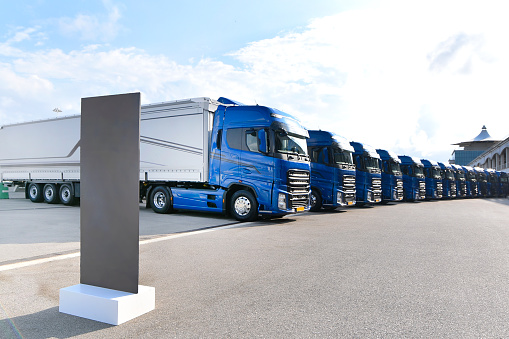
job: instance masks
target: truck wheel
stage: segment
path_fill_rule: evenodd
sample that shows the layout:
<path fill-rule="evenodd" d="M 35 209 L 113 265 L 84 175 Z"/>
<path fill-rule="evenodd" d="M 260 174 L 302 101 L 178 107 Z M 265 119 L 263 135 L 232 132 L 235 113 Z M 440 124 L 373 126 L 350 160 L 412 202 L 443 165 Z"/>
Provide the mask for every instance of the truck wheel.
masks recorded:
<path fill-rule="evenodd" d="M 154 188 L 150 194 L 150 202 L 152 210 L 157 213 L 164 214 L 169 213 L 172 209 L 172 202 L 171 193 L 167 187 L 163 186 L 158 186 Z"/>
<path fill-rule="evenodd" d="M 245 190 L 241 190 L 234 193 L 230 201 L 230 210 L 234 218 L 239 221 L 253 221 L 257 219 L 258 215 L 258 205 L 257 201 L 251 193 Z"/>
<path fill-rule="evenodd" d="M 65 205 L 70 206 L 74 205 L 76 201 L 74 194 L 74 192 L 71 184 L 63 184 L 60 186 L 59 195 L 60 201 Z"/>
<path fill-rule="evenodd" d="M 314 212 L 316 212 L 320 210 L 322 206 L 322 199 L 319 193 L 314 189 L 312 189 L 310 195 L 310 210 Z"/>
<path fill-rule="evenodd" d="M 42 184 L 31 183 L 28 188 L 28 195 L 29 199 L 33 202 L 41 202 L 44 200 L 42 190 Z"/>
<path fill-rule="evenodd" d="M 59 195 L 57 187 L 55 184 L 45 184 L 43 188 L 43 197 L 45 202 L 51 204 L 55 204 L 59 202 Z"/>

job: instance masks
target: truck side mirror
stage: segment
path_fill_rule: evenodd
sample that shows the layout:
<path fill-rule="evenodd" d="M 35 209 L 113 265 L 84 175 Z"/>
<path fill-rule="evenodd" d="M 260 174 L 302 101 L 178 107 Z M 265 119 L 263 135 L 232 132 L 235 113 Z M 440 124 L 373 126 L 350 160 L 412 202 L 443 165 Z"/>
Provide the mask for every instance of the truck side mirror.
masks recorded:
<path fill-rule="evenodd" d="M 259 143 L 258 141 L 258 148 L 259 152 L 264 153 L 268 153 L 268 146 L 267 137 L 267 133 L 265 129 L 261 129 L 257 131 Z"/>

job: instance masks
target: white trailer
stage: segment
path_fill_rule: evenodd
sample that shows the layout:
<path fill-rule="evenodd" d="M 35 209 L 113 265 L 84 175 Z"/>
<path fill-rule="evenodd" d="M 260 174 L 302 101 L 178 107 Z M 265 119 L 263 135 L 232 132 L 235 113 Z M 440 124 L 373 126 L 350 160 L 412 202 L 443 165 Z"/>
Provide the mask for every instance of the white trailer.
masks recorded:
<path fill-rule="evenodd" d="M 9 125 L 0 127 L 0 180 L 8 185 L 28 183 L 27 195 L 32 201 L 61 202 L 65 204 L 75 203 L 74 197 L 79 198 L 80 162 L 80 115 Z M 218 101 L 203 97 L 141 106 L 140 143 L 140 182 L 163 181 L 208 182 L 210 138 L 214 112 L 220 104 Z"/>

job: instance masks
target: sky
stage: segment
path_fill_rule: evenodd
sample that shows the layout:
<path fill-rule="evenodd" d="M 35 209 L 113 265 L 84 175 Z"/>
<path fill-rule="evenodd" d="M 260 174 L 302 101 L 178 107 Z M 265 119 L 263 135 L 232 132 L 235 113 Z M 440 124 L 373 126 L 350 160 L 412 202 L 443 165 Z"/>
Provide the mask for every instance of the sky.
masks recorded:
<path fill-rule="evenodd" d="M 142 104 L 197 97 L 218 98 L 222 96 L 248 104 L 258 104 L 276 108 L 296 116 L 306 128 L 327 130 L 356 141 L 398 153 L 447 163 L 455 147 L 451 144 L 474 139 L 484 124 L 493 138 L 501 140 L 509 136 L 509 46 L 507 42 L 509 1 L 401 0 L 291 0 L 223 1 L 189 0 L 185 1 L 83 0 L 0 0 L 0 125 L 79 114 L 81 98 L 141 91 Z"/>

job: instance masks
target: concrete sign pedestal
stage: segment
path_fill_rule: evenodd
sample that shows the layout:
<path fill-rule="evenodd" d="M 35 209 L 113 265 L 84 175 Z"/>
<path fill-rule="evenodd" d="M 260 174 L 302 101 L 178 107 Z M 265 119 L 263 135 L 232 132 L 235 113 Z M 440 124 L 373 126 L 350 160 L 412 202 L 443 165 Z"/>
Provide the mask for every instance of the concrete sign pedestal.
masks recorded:
<path fill-rule="evenodd" d="M 155 309 L 155 288 L 141 285 L 138 285 L 138 293 L 136 294 L 83 284 L 80 284 L 60 289 L 60 301 L 59 310 L 60 312 L 105 323 L 113 325 L 118 325 L 149 312 Z"/>

